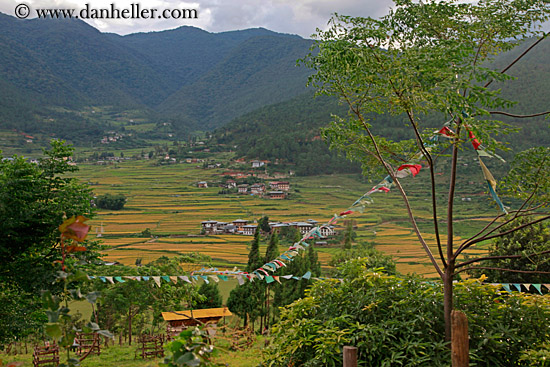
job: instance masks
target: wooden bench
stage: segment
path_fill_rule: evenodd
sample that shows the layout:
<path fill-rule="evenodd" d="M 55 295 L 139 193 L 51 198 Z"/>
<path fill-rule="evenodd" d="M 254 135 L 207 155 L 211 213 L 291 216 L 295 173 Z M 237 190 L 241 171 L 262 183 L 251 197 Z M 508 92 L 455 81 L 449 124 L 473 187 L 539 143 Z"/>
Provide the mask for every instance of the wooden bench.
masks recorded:
<path fill-rule="evenodd" d="M 54 344 L 53 345 L 39 346 L 35 346 L 33 353 L 33 367 L 39 367 L 53 366 L 57 367 L 59 364 L 59 349 L 58 345 Z"/>

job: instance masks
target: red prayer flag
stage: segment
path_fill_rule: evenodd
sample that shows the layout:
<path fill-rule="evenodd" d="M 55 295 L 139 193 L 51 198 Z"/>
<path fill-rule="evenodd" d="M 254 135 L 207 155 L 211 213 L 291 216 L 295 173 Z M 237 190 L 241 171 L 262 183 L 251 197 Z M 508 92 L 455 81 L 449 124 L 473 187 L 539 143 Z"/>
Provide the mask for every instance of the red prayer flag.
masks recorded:
<path fill-rule="evenodd" d="M 471 140 L 473 146 L 475 150 L 479 150 L 479 148 L 481 144 L 475 137 L 473 133 L 469 129 L 468 133 Z"/>
<path fill-rule="evenodd" d="M 451 137 L 455 134 L 449 128 L 445 126 L 446 127 L 441 128 L 438 132 L 438 133 L 448 137 Z"/>
<path fill-rule="evenodd" d="M 413 177 L 417 175 L 421 169 L 422 166 L 418 164 L 402 164 L 398 169 L 398 171 L 401 171 L 405 169 L 409 169 Z"/>

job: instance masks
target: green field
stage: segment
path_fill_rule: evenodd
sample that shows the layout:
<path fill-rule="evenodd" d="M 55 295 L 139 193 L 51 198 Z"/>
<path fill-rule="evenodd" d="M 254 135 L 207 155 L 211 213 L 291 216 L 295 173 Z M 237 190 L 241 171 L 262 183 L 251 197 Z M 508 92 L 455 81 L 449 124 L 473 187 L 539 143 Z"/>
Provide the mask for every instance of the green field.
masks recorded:
<path fill-rule="evenodd" d="M 215 182 L 221 179 L 222 169 L 202 169 L 193 164 L 158 165 L 152 161 L 136 161 L 132 160 L 109 165 L 79 164 L 78 178 L 90 184 L 95 194 L 120 193 L 129 198 L 124 209 L 119 211 L 99 211 L 93 222 L 92 237 L 101 232 L 103 242 L 111 247 L 105 253 L 106 259 L 132 265 L 140 257 L 144 263 L 162 256 L 173 256 L 183 253 L 200 252 L 212 257 L 214 266 L 242 268 L 246 263 L 251 237 L 238 235 L 199 236 L 202 220 L 232 221 L 236 219 L 255 220 L 266 214 L 271 220 L 290 221 L 302 221 L 312 218 L 324 224 L 335 214 L 342 212 L 373 185 L 358 176 L 336 176 L 290 177 L 292 192 L 288 200 L 272 200 L 243 195 L 219 195 Z M 357 223 L 357 241 L 373 241 L 380 250 L 395 257 L 400 272 L 434 276 L 433 271 L 409 224 L 404 206 L 396 189 L 386 194 L 376 194 L 374 203 L 363 213 L 356 213 L 348 217 Z M 457 209 L 455 238 L 463 238 L 474 233 L 493 215 L 498 214 L 484 193 L 481 185 L 460 182 L 455 204 Z M 417 221 L 425 236 L 435 250 L 435 238 L 431 232 L 431 205 L 426 192 L 426 179 L 420 175 L 415 178 L 406 178 L 405 182 Z M 336 248 L 318 248 L 320 259 L 325 266 Z M 205 180 L 212 184 L 208 188 L 196 188 L 196 182 Z M 139 236 L 148 227 L 155 238 L 146 238 Z M 466 196 L 475 198 L 469 203 L 460 199 Z M 441 185 L 447 187 L 442 178 Z M 441 203 L 446 203 L 442 196 Z"/>

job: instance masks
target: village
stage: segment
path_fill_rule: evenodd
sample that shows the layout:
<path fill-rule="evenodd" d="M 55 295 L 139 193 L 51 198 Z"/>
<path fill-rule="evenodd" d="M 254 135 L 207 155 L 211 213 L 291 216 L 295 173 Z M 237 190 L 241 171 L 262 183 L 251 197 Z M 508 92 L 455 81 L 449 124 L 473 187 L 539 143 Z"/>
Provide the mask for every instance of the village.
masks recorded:
<path fill-rule="evenodd" d="M 290 183 L 287 181 L 277 181 L 269 182 L 270 191 L 267 191 L 266 184 L 262 183 L 246 184 L 237 184 L 237 180 L 229 179 L 224 183 L 219 184 L 220 187 L 229 191 L 221 191 L 225 193 L 236 189 L 238 194 L 245 195 L 256 195 L 264 198 L 275 199 L 285 199 L 288 197 L 290 189 Z M 208 188 L 208 182 L 204 181 L 197 182 L 197 188 Z"/>
<path fill-rule="evenodd" d="M 252 236 L 255 234 L 258 229 L 258 224 L 244 219 L 238 219 L 231 222 L 224 222 L 213 220 L 209 220 L 201 222 L 201 234 L 238 234 Z M 318 226 L 318 222 L 312 219 L 309 219 L 304 222 L 269 222 L 270 231 L 271 233 L 280 232 L 282 229 L 292 227 L 297 228 L 301 235 L 304 235 L 310 231 L 315 227 Z M 319 226 L 320 238 L 325 239 L 335 236 L 336 232 L 334 226 L 330 225 Z"/>

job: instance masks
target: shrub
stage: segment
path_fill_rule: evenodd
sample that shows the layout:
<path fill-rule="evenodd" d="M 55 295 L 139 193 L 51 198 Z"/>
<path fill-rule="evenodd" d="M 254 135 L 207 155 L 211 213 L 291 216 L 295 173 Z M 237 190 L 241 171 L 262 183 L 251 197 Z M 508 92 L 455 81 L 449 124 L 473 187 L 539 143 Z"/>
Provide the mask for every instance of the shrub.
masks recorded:
<path fill-rule="evenodd" d="M 113 195 L 108 193 L 104 195 L 99 195 L 95 200 L 97 207 L 102 209 L 117 210 L 121 210 L 124 206 L 126 202 L 126 198 L 123 194 L 119 194 Z"/>
<path fill-rule="evenodd" d="M 273 345 L 268 349 L 264 362 L 266 366 L 342 366 L 342 346 L 349 345 L 358 347 L 359 366 L 450 366 L 450 351 L 444 339 L 443 301 L 442 284 L 410 276 L 402 278 L 381 273 L 363 272 L 352 269 L 351 264 L 355 261 L 358 268 L 364 267 L 360 260 L 351 260 L 345 265 L 348 269 L 342 282 L 332 279 L 316 282 L 305 297 L 282 310 L 281 321 L 272 329 Z M 523 351 L 534 348 L 547 340 L 549 334 L 550 302 L 548 297 L 525 294 L 501 294 L 496 287 L 481 284 L 480 280 L 472 280 L 455 285 L 456 308 L 465 312 L 469 320 L 471 362 L 477 366 L 529 366 L 527 362 L 520 360 Z"/>

